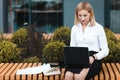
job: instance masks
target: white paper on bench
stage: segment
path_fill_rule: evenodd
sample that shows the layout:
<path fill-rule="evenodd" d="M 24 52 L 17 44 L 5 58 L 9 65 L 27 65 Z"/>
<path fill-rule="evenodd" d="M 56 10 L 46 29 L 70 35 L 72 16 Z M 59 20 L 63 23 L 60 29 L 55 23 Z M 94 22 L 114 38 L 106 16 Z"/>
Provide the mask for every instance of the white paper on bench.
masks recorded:
<path fill-rule="evenodd" d="M 50 64 L 42 64 L 44 65 L 33 67 L 31 67 L 23 69 L 18 69 L 16 73 L 17 75 L 26 74 L 39 74 L 43 72 L 44 74 L 44 75 L 48 76 L 46 75 L 51 75 L 60 74 L 61 73 L 58 69 L 54 68 L 51 68 Z"/>
<path fill-rule="evenodd" d="M 45 70 L 44 69 L 43 74 L 47 76 L 52 75 L 61 74 L 60 70 L 57 68 L 54 67 L 47 70 Z"/>

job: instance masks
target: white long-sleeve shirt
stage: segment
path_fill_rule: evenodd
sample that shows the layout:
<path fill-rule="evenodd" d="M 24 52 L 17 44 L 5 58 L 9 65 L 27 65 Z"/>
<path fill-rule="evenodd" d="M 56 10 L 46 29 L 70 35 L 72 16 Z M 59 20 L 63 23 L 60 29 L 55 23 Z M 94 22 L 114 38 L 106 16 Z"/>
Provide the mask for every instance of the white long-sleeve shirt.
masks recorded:
<path fill-rule="evenodd" d="M 89 51 L 94 51 L 99 52 L 95 54 L 97 58 L 97 60 L 100 60 L 108 55 L 109 51 L 108 45 L 104 29 L 103 28 L 101 24 L 100 26 L 100 24 L 96 22 L 94 27 L 93 25 L 92 27 L 88 24 L 85 29 L 83 33 L 83 30 L 81 24 L 75 25 L 72 27 L 71 33 L 71 37 L 70 46 L 83 47 L 88 47 Z"/>

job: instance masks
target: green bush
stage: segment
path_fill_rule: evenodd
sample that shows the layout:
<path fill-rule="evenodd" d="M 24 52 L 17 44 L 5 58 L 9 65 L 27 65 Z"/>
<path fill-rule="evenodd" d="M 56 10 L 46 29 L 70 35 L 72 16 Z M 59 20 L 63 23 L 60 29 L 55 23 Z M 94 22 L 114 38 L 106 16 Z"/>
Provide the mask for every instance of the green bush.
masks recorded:
<path fill-rule="evenodd" d="M 42 57 L 43 62 L 55 62 L 60 63 L 64 62 L 64 49 L 62 48 L 66 45 L 62 42 L 56 41 L 54 42 L 50 42 L 43 48 L 43 52 Z"/>
<path fill-rule="evenodd" d="M 4 41 L 0 41 L 0 62 L 19 62 L 20 60 L 20 54 L 22 50 L 19 48 L 17 48 L 16 44 L 13 43 L 8 41 L 2 40 Z"/>
<path fill-rule="evenodd" d="M 105 30 L 107 38 L 109 50 L 109 55 L 102 60 L 105 62 L 120 62 L 120 41 L 115 38 L 117 37 L 115 37 L 113 32 L 109 29 L 105 28 Z"/>
<path fill-rule="evenodd" d="M 106 28 L 105 27 L 105 31 L 107 38 L 107 40 L 111 40 L 115 42 L 116 43 L 120 42 L 119 41 L 119 39 L 118 41 L 114 35 L 116 33 L 113 33 L 110 29 Z"/>
<path fill-rule="evenodd" d="M 43 38 L 42 32 L 39 31 L 39 33 L 36 29 L 36 26 L 34 25 L 30 25 L 32 26 L 28 26 L 27 29 L 28 33 L 28 37 L 25 47 L 26 48 L 28 53 L 29 53 L 28 56 L 36 56 L 41 57 L 42 55 L 42 51 L 44 44 L 43 46 L 42 36 Z"/>
<path fill-rule="evenodd" d="M 24 55 L 21 57 L 25 58 L 33 56 L 37 56 L 41 57 L 42 53 L 43 52 L 41 52 L 43 48 L 42 37 L 42 33 L 40 32 L 41 33 L 37 32 L 38 31 L 34 28 L 37 26 L 34 25 L 30 25 L 32 26 L 28 26 L 25 28 L 21 28 L 14 33 L 13 35 L 12 42 L 16 44 L 18 46 L 16 47 L 24 48 L 24 53 L 23 51 Z"/>
<path fill-rule="evenodd" d="M 28 36 L 27 31 L 27 29 L 25 28 L 20 28 L 20 29 L 16 31 L 13 35 L 12 40 L 13 43 L 17 44 L 18 47 L 24 47 L 26 44 Z"/>
<path fill-rule="evenodd" d="M 59 41 L 65 43 L 68 47 L 70 43 L 70 28 L 65 26 L 63 26 L 55 30 L 53 34 L 54 34 L 53 39 L 53 41 Z"/>
<path fill-rule="evenodd" d="M 32 57 L 31 57 L 24 59 L 23 63 L 24 62 L 31 63 L 36 63 L 40 62 L 40 59 L 36 56 Z"/>

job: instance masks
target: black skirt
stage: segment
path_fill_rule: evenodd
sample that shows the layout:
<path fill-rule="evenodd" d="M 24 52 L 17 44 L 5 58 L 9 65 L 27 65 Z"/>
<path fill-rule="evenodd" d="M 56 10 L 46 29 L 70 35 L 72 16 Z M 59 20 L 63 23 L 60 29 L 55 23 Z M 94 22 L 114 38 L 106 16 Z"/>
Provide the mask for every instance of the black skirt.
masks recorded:
<path fill-rule="evenodd" d="M 89 69 L 90 67 L 88 74 L 86 78 L 86 80 L 88 80 L 93 77 L 101 71 L 102 67 L 102 60 L 95 60 L 93 64 L 91 65 L 90 65 Z M 66 68 L 66 71 L 69 71 L 76 74 L 79 74 L 83 68 Z M 91 51 L 90 50 L 90 55 L 88 56 L 91 56 L 97 52 Z"/>

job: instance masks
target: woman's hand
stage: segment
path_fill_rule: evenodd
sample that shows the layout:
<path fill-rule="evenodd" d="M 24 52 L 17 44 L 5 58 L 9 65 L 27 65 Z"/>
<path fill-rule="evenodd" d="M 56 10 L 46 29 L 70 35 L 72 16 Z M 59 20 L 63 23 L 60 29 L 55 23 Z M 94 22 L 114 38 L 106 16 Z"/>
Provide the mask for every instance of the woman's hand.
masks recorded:
<path fill-rule="evenodd" d="M 93 56 L 90 56 L 89 58 L 89 62 L 91 65 L 94 61 L 95 60 Z"/>

